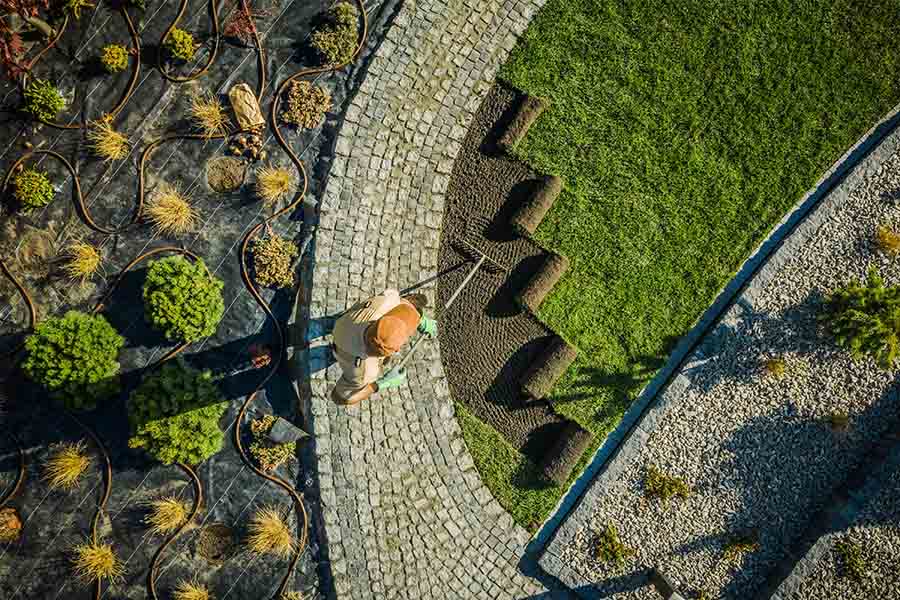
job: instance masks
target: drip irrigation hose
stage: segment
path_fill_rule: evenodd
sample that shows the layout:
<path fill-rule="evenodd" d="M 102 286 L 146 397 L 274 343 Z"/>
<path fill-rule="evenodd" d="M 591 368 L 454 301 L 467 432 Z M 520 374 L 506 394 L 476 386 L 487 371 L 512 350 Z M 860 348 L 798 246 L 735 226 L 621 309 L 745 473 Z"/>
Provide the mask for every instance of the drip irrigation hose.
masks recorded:
<path fill-rule="evenodd" d="M 2 508 L 18 494 L 24 482 L 26 474 L 26 457 L 20 441 L 13 433 L 7 431 L 7 436 L 12 439 L 16 446 L 19 458 L 18 472 L 15 482 L 5 494 L 0 499 L 0 508 Z"/>
<path fill-rule="evenodd" d="M 154 554 L 151 560 L 147 580 L 147 587 L 149 596 L 154 600 L 158 600 L 156 585 L 157 573 L 160 561 L 165 551 L 181 534 L 188 525 L 192 522 L 199 512 L 203 500 L 202 485 L 200 480 L 195 471 L 188 465 L 177 461 L 176 465 L 183 470 L 190 480 L 194 489 L 194 499 L 191 511 L 182 525 L 172 534 L 167 538 Z"/>
<path fill-rule="evenodd" d="M 20 295 L 26 303 L 28 315 L 28 324 L 25 330 L 26 333 L 32 330 L 36 321 L 36 309 L 32 298 L 27 290 L 8 268 L 4 260 L 0 256 L 0 272 L 2 272 L 3 276 L 10 280 Z M 24 346 L 24 342 L 11 350 L 5 352 L 0 355 L 0 359 L 4 362 L 17 354 Z"/>
<path fill-rule="evenodd" d="M 192 81 L 200 77 L 207 72 L 217 56 L 219 43 L 219 28 L 217 0 L 209 0 L 213 30 L 213 45 L 206 62 L 199 70 L 192 74 L 187 76 L 180 76 L 170 75 L 165 69 L 163 65 L 163 54 L 164 42 L 171 32 L 176 26 L 182 17 L 187 7 L 188 0 L 181 0 L 179 9 L 177 15 L 164 32 L 160 38 L 159 47 L 157 54 L 157 66 L 162 77 L 168 81 L 175 83 L 183 83 Z"/>

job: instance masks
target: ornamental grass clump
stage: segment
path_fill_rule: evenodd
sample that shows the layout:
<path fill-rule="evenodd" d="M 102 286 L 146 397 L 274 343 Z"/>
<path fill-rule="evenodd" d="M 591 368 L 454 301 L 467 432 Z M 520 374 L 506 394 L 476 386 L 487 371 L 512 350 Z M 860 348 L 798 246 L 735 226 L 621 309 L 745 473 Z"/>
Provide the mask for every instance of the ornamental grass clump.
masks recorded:
<path fill-rule="evenodd" d="M 53 199 L 55 191 L 46 174 L 35 169 L 24 169 L 13 178 L 13 196 L 23 210 L 27 212 L 48 205 Z"/>
<path fill-rule="evenodd" d="M 348 2 L 340 2 L 329 11 L 327 19 L 321 28 L 312 34 L 312 45 L 320 55 L 325 64 L 332 65 L 339 65 L 351 62 L 358 45 L 358 14 L 356 6 Z"/>
<path fill-rule="evenodd" d="M 165 183 L 146 209 L 147 218 L 153 224 L 156 235 L 169 236 L 181 236 L 196 229 L 199 219 L 199 214 L 192 206 L 188 197 L 175 187 Z"/>
<path fill-rule="evenodd" d="M 49 390 L 54 398 L 60 401 L 70 410 L 87 410 L 95 408 L 98 400 L 108 397 L 118 392 L 119 386 L 117 356 L 125 341 L 102 316 L 70 311 L 62 317 L 51 317 L 38 324 L 25 343 L 26 357 L 22 364 L 22 370 L 28 378 Z"/>
<path fill-rule="evenodd" d="M 900 347 L 900 286 L 887 286 L 873 266 L 864 282 L 852 282 L 837 290 L 826 298 L 824 314 L 820 317 L 834 338 L 838 346 L 849 351 L 855 359 L 868 355 L 873 357 L 882 368 L 891 368 L 896 361 Z"/>
<path fill-rule="evenodd" d="M 283 558 L 289 557 L 295 548 L 295 541 L 285 518 L 279 510 L 274 507 L 264 507 L 255 513 L 250 522 L 248 529 L 247 545 L 251 551 L 260 554 L 271 554 Z"/>
<path fill-rule="evenodd" d="M 190 113 L 192 122 L 206 138 L 210 138 L 225 135 L 228 130 L 229 120 L 224 108 L 217 98 L 208 92 L 207 93 L 194 95 L 191 100 Z"/>
<path fill-rule="evenodd" d="M 210 600 L 211 596 L 207 588 L 201 584 L 194 582 L 180 581 L 173 592 L 173 600 Z"/>
<path fill-rule="evenodd" d="M 124 46 L 116 44 L 105 45 L 102 51 L 101 58 L 101 62 L 103 66 L 108 73 L 113 74 L 125 70 L 128 66 L 129 58 L 128 51 Z"/>
<path fill-rule="evenodd" d="M 104 118 L 91 124 L 86 133 L 89 148 L 97 156 L 107 161 L 123 159 L 128 156 L 129 150 L 128 137 L 114 128 L 110 118 Z"/>
<path fill-rule="evenodd" d="M 176 27 L 171 30 L 169 34 L 165 39 L 163 45 L 173 58 L 185 60 L 190 60 L 194 55 L 198 47 L 191 33 Z"/>
<path fill-rule="evenodd" d="M 595 532 L 596 537 L 594 548 L 594 557 L 601 562 L 606 563 L 614 563 L 619 567 L 624 566 L 626 558 L 634 554 L 634 550 L 626 545 L 621 541 L 616 527 L 612 524 L 607 524 L 600 530 Z"/>
<path fill-rule="evenodd" d="M 267 204 L 273 204 L 287 196 L 293 188 L 294 180 L 294 174 L 289 170 L 282 167 L 265 166 L 259 170 L 255 187 L 257 195 Z"/>
<path fill-rule="evenodd" d="M 150 512 L 142 521 L 149 526 L 151 532 L 156 535 L 166 535 L 173 532 L 183 525 L 186 521 L 190 510 L 186 502 L 180 500 L 172 496 L 153 500 L 149 504 L 150 508 Z"/>
<path fill-rule="evenodd" d="M 275 443 L 269 440 L 267 436 L 277 419 L 272 415 L 264 415 L 263 417 L 250 421 L 250 427 L 253 439 L 249 448 L 250 453 L 263 471 L 270 472 L 293 457 L 296 447 L 295 443 Z"/>
<path fill-rule="evenodd" d="M 83 282 L 90 278 L 99 269 L 101 262 L 101 256 L 98 248 L 88 243 L 80 241 L 76 241 L 69 246 L 65 252 L 65 261 L 62 267 L 63 272 L 71 279 Z"/>
<path fill-rule="evenodd" d="M 880 251 L 885 254 L 895 257 L 900 253 L 900 233 L 887 226 L 882 226 L 877 227 L 875 237 L 876 243 Z"/>
<path fill-rule="evenodd" d="M 114 580 L 120 579 L 124 573 L 124 567 L 114 553 L 110 545 L 87 541 L 75 547 L 72 561 L 76 578 L 85 583 L 90 583 L 101 579 Z"/>
<path fill-rule="evenodd" d="M 91 459 L 86 450 L 85 445 L 81 442 L 76 443 L 64 443 L 56 448 L 46 462 L 43 477 L 51 488 L 69 490 L 75 488 L 90 465 Z"/>
<path fill-rule="evenodd" d="M 645 492 L 648 497 L 661 499 L 665 502 L 673 498 L 687 499 L 690 494 L 690 489 L 683 479 L 667 474 L 662 471 L 655 465 L 652 464 L 648 466 L 645 478 Z"/>
<path fill-rule="evenodd" d="M 128 442 L 129 447 L 143 449 L 154 458 L 165 464 L 180 462 L 191 466 L 199 463 L 221 450 L 224 437 L 218 423 L 227 407 L 227 403 L 212 380 L 210 371 L 199 371 L 188 366 L 182 359 L 166 362 L 157 372 L 146 377 L 131 395 L 128 404 L 128 415 L 133 434 Z"/>
<path fill-rule="evenodd" d="M 150 261 L 143 289 L 143 296 L 146 320 L 156 329 L 162 332 L 168 340 L 178 342 L 193 342 L 213 334 L 224 313 L 224 302 L 222 296 L 223 282 L 210 274 L 202 260 L 190 261 L 180 255 Z"/>
<path fill-rule="evenodd" d="M 317 127 L 331 108 L 332 100 L 330 93 L 324 88 L 314 85 L 308 81 L 294 81 L 289 86 L 286 98 L 285 107 L 281 115 L 282 120 L 286 123 L 300 127 L 310 129 Z"/>
<path fill-rule="evenodd" d="M 288 288 L 294 285 L 294 271 L 292 266 L 293 260 L 297 255 L 298 251 L 295 243 L 291 240 L 287 240 L 271 233 L 254 241 L 252 252 L 255 277 L 256 282 L 262 286 L 278 288 Z"/>
<path fill-rule="evenodd" d="M 38 79 L 32 79 L 26 87 L 24 92 L 25 102 L 25 111 L 29 113 L 39 120 L 44 121 L 52 121 L 65 106 L 65 102 L 61 94 L 56 87 L 47 81 Z"/>

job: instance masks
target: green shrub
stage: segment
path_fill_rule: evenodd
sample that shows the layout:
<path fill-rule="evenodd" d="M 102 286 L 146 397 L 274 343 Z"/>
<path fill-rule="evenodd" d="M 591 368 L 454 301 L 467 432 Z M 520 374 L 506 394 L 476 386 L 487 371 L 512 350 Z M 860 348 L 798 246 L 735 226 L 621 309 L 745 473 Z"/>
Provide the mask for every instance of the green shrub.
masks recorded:
<path fill-rule="evenodd" d="M 39 120 L 46 121 L 52 121 L 65 106 L 65 101 L 57 88 L 47 81 L 38 79 L 32 79 L 26 87 L 24 92 L 25 102 L 25 111 L 29 113 Z"/>
<path fill-rule="evenodd" d="M 677 497 L 685 500 L 690 494 L 690 489 L 683 479 L 664 473 L 655 465 L 648 466 L 645 478 L 645 493 L 652 498 L 659 498 L 666 502 L 673 497 Z"/>
<path fill-rule="evenodd" d="M 23 370 L 28 377 L 46 388 L 70 410 L 95 409 L 97 400 L 117 393 L 119 389 L 117 355 L 125 341 L 102 316 L 70 311 L 60 318 L 49 318 L 37 325 L 33 334 L 28 337 L 25 344 L 27 356 L 22 365 Z"/>
<path fill-rule="evenodd" d="M 287 288 L 294 285 L 294 274 L 292 266 L 292 262 L 298 251 L 293 241 L 284 239 L 276 235 L 272 234 L 254 241 L 253 250 L 253 262 L 256 281 L 263 286 L 270 286 L 278 288 Z"/>
<path fill-rule="evenodd" d="M 129 59 L 127 49 L 121 45 L 112 44 L 104 47 L 101 56 L 101 61 L 105 69 L 111 74 L 125 70 L 128 66 Z"/>
<path fill-rule="evenodd" d="M 723 549 L 723 555 L 726 560 L 731 560 L 739 558 L 745 554 L 757 551 L 759 548 L 758 535 L 754 532 L 747 532 L 732 536 L 726 542 Z"/>
<path fill-rule="evenodd" d="M 222 296 L 223 281 L 209 275 L 202 260 L 192 262 L 180 255 L 150 261 L 146 280 L 143 287 L 143 296 L 146 320 L 155 328 L 163 332 L 168 340 L 181 342 L 193 342 L 213 334 L 224 312 L 224 304 Z"/>
<path fill-rule="evenodd" d="M 127 444 L 132 448 L 142 448 L 153 457 L 165 464 L 177 462 L 193 465 L 201 462 L 222 448 L 224 437 L 218 423 L 227 408 L 227 403 L 212 380 L 211 374 L 207 371 L 201 372 L 186 365 L 181 358 L 163 364 L 160 370 L 146 377 L 130 396 L 128 407 L 129 420 L 133 433 Z"/>
<path fill-rule="evenodd" d="M 164 41 L 164 46 L 168 51 L 172 57 L 184 60 L 190 60 L 195 54 L 197 46 L 191 33 L 178 28 L 173 28 Z"/>
<path fill-rule="evenodd" d="M 843 575 L 849 577 L 858 582 L 862 581 L 867 577 L 868 571 L 868 565 L 863 555 L 862 547 L 859 543 L 848 536 L 845 536 L 835 543 L 835 549 L 839 557 L 843 571 Z"/>
<path fill-rule="evenodd" d="M 277 419 L 274 415 L 265 415 L 261 418 L 252 420 L 250 424 L 253 440 L 249 448 L 250 453 L 263 471 L 270 472 L 294 456 L 296 443 L 285 443 L 277 444 L 268 439 L 268 434 Z"/>
<path fill-rule="evenodd" d="M 13 196 L 23 210 L 27 211 L 45 206 L 50 203 L 55 195 L 55 191 L 46 174 L 35 169 L 25 169 L 16 175 L 13 180 L 14 191 Z"/>
<path fill-rule="evenodd" d="M 825 312 L 821 317 L 836 341 L 837 345 L 848 350 L 855 359 L 866 355 L 873 356 L 882 368 L 891 368 L 896 361 L 900 344 L 897 339 L 900 332 L 900 286 L 885 287 L 884 282 L 873 266 L 869 271 L 865 282 L 852 282 L 827 297 Z"/>
<path fill-rule="evenodd" d="M 634 554 L 634 550 L 622 543 L 619 537 L 617 529 L 613 524 L 606 524 L 602 530 L 596 532 L 596 541 L 594 549 L 594 555 L 597 560 L 605 563 L 614 562 L 619 566 L 623 566 L 627 557 Z"/>
<path fill-rule="evenodd" d="M 348 2 L 341 2 L 334 6 L 329 13 L 326 23 L 318 30 L 312 34 L 312 45 L 319 53 L 326 64 L 333 65 L 348 63 L 352 58 L 358 44 L 358 13 L 356 7 Z"/>
<path fill-rule="evenodd" d="M 295 81 L 290 84 L 287 93 L 285 109 L 282 113 L 282 120 L 286 123 L 307 129 L 316 128 L 332 105 L 331 95 L 326 89 L 314 85 L 308 81 Z"/>
<path fill-rule="evenodd" d="M 781 358 L 769 358 L 764 361 L 763 367 L 766 374 L 775 378 L 778 379 L 782 378 L 787 372 L 787 364 L 785 360 Z"/>

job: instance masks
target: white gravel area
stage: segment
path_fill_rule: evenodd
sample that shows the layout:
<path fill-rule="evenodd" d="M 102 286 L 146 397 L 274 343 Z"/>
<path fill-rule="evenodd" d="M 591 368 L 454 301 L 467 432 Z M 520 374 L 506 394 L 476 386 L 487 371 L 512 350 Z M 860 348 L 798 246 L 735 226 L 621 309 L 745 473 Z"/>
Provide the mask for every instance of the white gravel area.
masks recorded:
<path fill-rule="evenodd" d="M 826 535 L 820 542 L 827 549 L 789 600 L 820 600 L 826 598 L 838 598 L 842 600 L 900 600 L 900 465 L 894 463 L 881 490 L 865 507 L 849 530 Z M 846 576 L 842 559 L 833 547 L 846 536 L 859 544 L 868 572 L 861 582 Z"/>
<path fill-rule="evenodd" d="M 598 494 L 591 519 L 558 554 L 561 562 L 593 584 L 599 597 L 654 599 L 660 598 L 638 573 L 654 565 L 688 589 L 705 590 L 710 598 L 746 599 L 759 589 L 765 577 L 809 524 L 810 517 L 827 502 L 831 492 L 865 456 L 865 449 L 899 413 L 895 373 L 879 369 L 871 359 L 853 361 L 847 353 L 836 347 L 817 321 L 823 295 L 851 279 L 864 278 L 869 264 L 875 264 L 889 284 L 900 283 L 900 261 L 880 254 L 873 243 L 876 226 L 887 222 L 900 229 L 900 157 L 896 152 L 838 205 L 806 239 L 792 238 L 793 251 L 774 273 L 742 296 L 693 355 L 682 373 L 692 382 L 685 391 L 665 392 L 654 409 L 656 420 L 644 445 L 615 459 L 617 472 Z M 667 505 L 644 497 L 643 476 L 650 463 L 686 481 L 693 490 L 688 500 L 670 500 Z M 598 562 L 593 556 L 594 530 L 614 523 L 623 542 L 635 551 L 621 568 Z M 723 559 L 723 549 L 730 536 L 750 530 L 758 535 L 759 549 L 731 561 Z M 772 357 L 785 360 L 787 372 L 780 378 L 766 373 L 761 364 Z M 849 415 L 849 427 L 843 432 L 833 430 L 827 417 L 834 411 Z M 802 597 L 806 598 L 841 598 L 830 593 Z"/>

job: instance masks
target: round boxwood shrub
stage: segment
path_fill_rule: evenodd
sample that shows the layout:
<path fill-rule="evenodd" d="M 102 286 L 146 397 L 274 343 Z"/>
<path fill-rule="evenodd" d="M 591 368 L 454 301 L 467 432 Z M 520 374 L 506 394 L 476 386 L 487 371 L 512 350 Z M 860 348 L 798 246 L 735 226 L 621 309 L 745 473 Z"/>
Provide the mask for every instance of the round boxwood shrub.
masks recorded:
<path fill-rule="evenodd" d="M 71 311 L 59 318 L 50 318 L 40 323 L 26 341 L 27 356 L 21 367 L 28 377 L 46 388 L 69 409 L 78 410 L 94 409 L 98 400 L 116 393 L 119 389 L 118 371 L 120 366 L 116 359 L 125 341 L 102 316 Z"/>
<path fill-rule="evenodd" d="M 224 313 L 224 302 L 222 296 L 223 281 L 209 275 L 202 260 L 192 262 L 180 255 L 149 262 L 147 278 L 143 287 L 143 296 L 146 320 L 155 328 L 163 332 L 168 340 L 182 342 L 193 342 L 213 334 Z"/>
<path fill-rule="evenodd" d="M 199 371 L 188 366 L 180 359 L 163 364 L 160 370 L 146 377 L 130 396 L 128 411 L 132 434 L 128 443 L 130 448 L 142 448 L 156 459 L 165 464 L 177 462 L 193 465 L 201 462 L 222 448 L 224 436 L 218 423 L 227 407 L 227 403 L 213 382 L 209 371 Z"/>
<path fill-rule="evenodd" d="M 24 169 L 13 178 L 13 196 L 24 211 L 28 211 L 45 206 L 52 201 L 55 191 L 46 173 L 35 169 Z"/>

